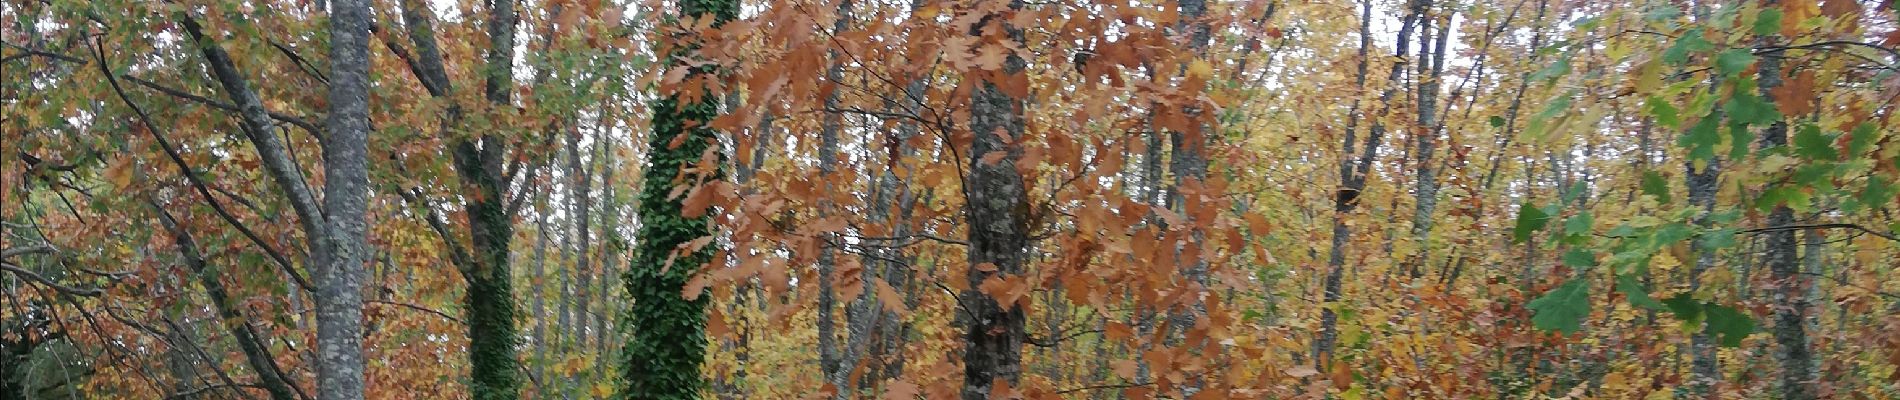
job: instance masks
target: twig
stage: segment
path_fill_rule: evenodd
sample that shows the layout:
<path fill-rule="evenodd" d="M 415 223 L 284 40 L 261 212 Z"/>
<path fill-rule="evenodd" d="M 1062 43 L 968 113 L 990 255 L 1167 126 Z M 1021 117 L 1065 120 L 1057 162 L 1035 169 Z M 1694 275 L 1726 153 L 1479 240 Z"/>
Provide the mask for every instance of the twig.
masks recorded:
<path fill-rule="evenodd" d="M 192 101 L 225 111 L 234 112 L 242 112 L 238 107 L 212 99 L 192 94 L 182 90 L 163 86 L 137 77 L 126 75 L 124 78 L 132 82 L 168 95 Z M 272 111 L 266 111 L 271 118 L 298 126 L 321 139 L 321 130 L 311 123 L 302 118 Z"/>
<path fill-rule="evenodd" d="M 180 170 L 190 184 L 205 200 L 219 217 L 231 225 L 250 241 L 259 247 L 279 265 L 299 288 L 307 291 L 312 287 L 303 276 L 297 273 L 290 261 L 283 254 L 272 247 L 255 232 L 243 224 L 222 205 L 211 193 L 204 181 L 189 166 L 178 151 L 151 121 L 149 115 L 140 107 L 130 99 L 106 64 L 103 45 L 95 41 L 93 44 L 98 66 L 119 99 L 135 112 L 141 123 L 159 144 L 166 154 Z"/>
<path fill-rule="evenodd" d="M 365 304 L 377 304 L 401 307 L 436 315 L 447 320 L 461 324 L 466 324 L 463 320 L 441 311 L 414 304 L 381 300 L 365 300 Z"/>
<path fill-rule="evenodd" d="M 1742 233 L 1751 233 L 1749 234 L 1794 230 L 1821 229 L 1852 229 L 1857 230 L 1893 241 L 1900 242 L 1900 237 L 1891 233 L 1876 231 L 1860 225 L 1851 223 L 1823 223 L 1822 224 L 1794 225 L 1766 227 L 1749 229 L 1740 231 Z"/>

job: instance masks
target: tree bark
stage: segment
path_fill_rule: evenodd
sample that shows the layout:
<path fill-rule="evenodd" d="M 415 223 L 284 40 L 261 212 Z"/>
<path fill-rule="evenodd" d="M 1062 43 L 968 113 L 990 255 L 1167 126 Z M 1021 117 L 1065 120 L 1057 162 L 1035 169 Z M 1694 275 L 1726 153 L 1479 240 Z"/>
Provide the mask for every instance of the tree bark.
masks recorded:
<path fill-rule="evenodd" d="M 1390 101 L 1397 89 L 1396 84 L 1405 64 L 1393 64 L 1386 83 L 1387 87 L 1380 96 L 1381 113 L 1368 117 L 1372 122 L 1362 149 L 1355 151 L 1355 133 L 1353 128 L 1360 116 L 1356 112 L 1351 115 L 1342 151 L 1348 158 L 1340 163 L 1340 186 L 1335 197 L 1332 237 L 1328 260 L 1328 272 L 1323 281 L 1323 302 L 1329 304 L 1339 301 L 1345 270 L 1346 246 L 1352 231 L 1345 221 L 1358 207 L 1358 197 L 1363 190 L 1386 128 L 1379 119 L 1390 106 Z M 1316 367 L 1323 371 L 1328 367 L 1337 337 L 1337 315 L 1331 307 L 1323 307 L 1321 311 L 1321 329 L 1314 343 L 1312 355 Z M 1359 78 L 1360 86 L 1364 87 L 1369 62 L 1372 4 L 1367 2 L 1362 12 Z M 1398 32 L 1396 54 L 1399 58 L 1407 55 L 1410 35 L 1421 16 L 1412 7 Z"/>
<path fill-rule="evenodd" d="M 669 197 L 675 186 L 723 179 L 723 159 L 709 171 L 681 175 L 683 169 L 697 162 L 703 152 L 714 150 L 720 144 L 709 124 L 718 114 L 717 96 L 702 96 L 688 103 L 676 92 L 651 103 L 653 134 L 648 137 L 649 149 L 639 201 L 639 242 L 624 282 L 633 305 L 624 318 L 632 335 L 623 352 L 620 393 L 630 399 L 698 399 L 705 384 L 700 369 L 707 342 L 705 331 L 706 311 L 710 296 L 684 297 L 683 287 L 700 266 L 712 261 L 713 244 L 691 251 L 677 250 L 682 244 L 716 234 L 708 209 L 690 210 L 684 208 L 685 197 Z M 739 4 L 733 0 L 684 0 L 676 3 L 679 17 L 710 18 L 714 27 L 737 18 Z M 683 62 L 696 47 L 691 37 L 667 57 L 671 68 L 688 68 L 687 83 L 704 76 L 716 76 L 719 72 L 711 66 L 690 67 Z M 712 93 L 713 88 L 700 89 Z"/>
<path fill-rule="evenodd" d="M 512 217 L 505 191 L 509 183 L 503 165 L 507 144 L 499 135 L 489 133 L 473 138 L 458 138 L 449 145 L 453 164 L 465 194 L 465 213 L 470 229 L 468 250 L 452 237 L 442 237 L 454 253 L 469 254 L 469 259 L 457 261 L 457 267 L 468 285 L 463 301 L 468 317 L 469 354 L 471 365 L 471 397 L 478 400 L 512 399 L 519 396 L 516 313 L 508 255 L 513 233 Z M 484 98 L 496 109 L 511 109 L 513 51 L 518 18 L 513 0 L 492 0 L 487 27 L 490 42 L 484 68 Z M 415 0 L 403 1 L 403 17 L 416 50 L 415 74 L 432 96 L 440 98 L 452 97 L 454 90 L 433 33 L 426 6 Z M 461 125 L 462 109 L 451 106 L 444 127 Z"/>
<path fill-rule="evenodd" d="M 362 286 L 369 249 L 367 245 L 368 170 L 367 137 L 368 132 L 369 68 L 368 46 L 370 5 L 368 0 L 337 0 L 332 3 L 331 37 L 330 110 L 322 147 L 325 181 L 323 208 L 326 236 L 313 257 L 318 263 L 314 273 L 318 322 L 318 398 L 324 400 L 359 399 L 363 397 L 365 364 L 362 347 Z M 270 136 L 268 131 L 259 131 L 259 135 Z"/>
<path fill-rule="evenodd" d="M 156 202 L 151 202 L 151 206 L 157 215 L 161 224 L 171 235 L 188 270 L 198 278 L 200 284 L 205 287 L 207 295 L 218 315 L 221 325 L 232 335 L 252 370 L 258 375 L 259 383 L 270 395 L 273 400 L 295 400 L 304 398 L 295 388 L 295 384 L 288 381 L 270 353 L 268 347 L 252 326 L 249 318 L 240 313 L 217 274 L 209 273 L 207 262 L 199 251 L 193 237 L 178 224 L 175 219 Z M 183 340 L 192 340 L 187 336 Z"/>
<path fill-rule="evenodd" d="M 275 132 L 270 114 L 223 48 L 209 41 L 198 23 L 182 11 L 178 14 L 189 36 L 202 44 L 201 49 L 216 80 L 239 108 L 243 129 L 256 148 L 265 168 L 296 213 L 310 249 L 317 322 L 316 361 L 318 400 L 362 399 L 364 391 L 363 325 L 361 285 L 367 256 L 367 134 L 369 6 L 364 0 L 339 0 L 332 9 L 330 31 L 332 72 L 328 98 L 330 109 L 321 150 L 326 181 L 322 203 L 318 204 L 300 169 Z"/>
<path fill-rule="evenodd" d="M 1781 398 L 1788 400 L 1809 400 L 1818 396 L 1815 378 L 1813 352 L 1809 345 L 1805 330 L 1808 304 L 1806 286 L 1797 257 L 1796 230 L 1776 230 L 1765 233 L 1766 247 L 1765 261 L 1770 271 L 1773 284 L 1774 323 L 1773 334 L 1776 345 L 1776 358 L 1781 370 L 1780 384 Z M 1775 46 L 1778 40 L 1774 34 L 1758 38 L 1758 52 L 1761 56 L 1758 67 L 1759 96 L 1773 98 L 1771 92 L 1782 83 L 1781 66 L 1784 50 Z M 1760 142 L 1763 149 L 1788 145 L 1788 128 L 1785 120 L 1775 120 L 1762 134 Z M 1793 210 L 1783 203 L 1771 209 L 1766 222 L 1766 226 L 1788 226 L 1794 223 Z M 1764 6 L 1774 7 L 1776 0 L 1763 1 Z"/>
<path fill-rule="evenodd" d="M 1010 80 L 1025 79 L 1026 61 L 1012 52 L 1007 58 L 1000 75 L 984 80 L 971 93 L 970 129 L 974 133 L 968 161 L 969 168 L 965 191 L 969 250 L 968 288 L 957 298 L 972 314 L 966 331 L 964 356 L 965 374 L 961 397 L 966 400 L 989 399 L 998 384 L 1016 385 L 1021 373 L 1021 348 L 1026 339 L 1025 329 L 1027 301 L 1004 305 L 978 289 L 991 280 L 1026 280 L 1025 271 L 1029 206 L 1024 179 L 1015 165 L 1023 153 L 1019 141 L 1024 132 L 1024 100 L 1007 94 L 1000 86 Z M 1021 44 L 1024 40 L 1023 30 L 1008 23 L 1007 16 L 992 14 L 972 26 L 969 34 L 976 37 L 988 23 L 1001 23 L 1008 40 Z M 1010 11 L 1021 10 L 1022 1 L 1010 3 Z M 1000 154 L 1000 158 L 989 160 L 993 153 Z"/>
<path fill-rule="evenodd" d="M 1442 132 L 1444 126 L 1439 117 L 1438 98 L 1443 72 L 1444 61 L 1452 18 L 1448 15 L 1443 18 L 1434 42 L 1421 41 L 1419 52 L 1418 69 L 1420 73 L 1417 106 L 1417 125 L 1414 131 L 1418 132 L 1415 156 L 1417 175 L 1414 191 L 1415 205 L 1411 228 L 1412 239 L 1418 249 L 1409 262 L 1410 274 L 1415 278 L 1422 276 L 1430 256 L 1430 235 L 1434 216 L 1438 201 L 1439 184 L 1437 178 L 1437 167 L 1434 160 L 1438 137 Z M 1429 10 L 1433 0 L 1420 0 L 1421 8 Z M 1426 21 L 1438 19 L 1427 15 Z"/>

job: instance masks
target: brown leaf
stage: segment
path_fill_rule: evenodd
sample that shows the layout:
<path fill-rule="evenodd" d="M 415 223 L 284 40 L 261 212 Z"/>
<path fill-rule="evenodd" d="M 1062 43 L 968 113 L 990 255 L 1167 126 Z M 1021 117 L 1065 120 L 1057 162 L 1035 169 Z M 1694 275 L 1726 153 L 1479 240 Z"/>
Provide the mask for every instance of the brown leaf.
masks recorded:
<path fill-rule="evenodd" d="M 1780 86 L 1771 89 L 1770 93 L 1780 112 L 1786 115 L 1804 115 L 1814 111 L 1814 87 L 1816 76 L 1815 72 L 1811 70 L 1803 70 L 1783 82 Z"/>
<path fill-rule="evenodd" d="M 1119 360 L 1111 363 L 1111 367 L 1116 375 L 1121 378 L 1131 380 L 1135 379 L 1138 365 L 1134 360 Z"/>
<path fill-rule="evenodd" d="M 892 380 L 886 386 L 885 392 L 880 399 L 889 400 L 911 400 L 917 398 L 921 393 L 921 389 L 915 384 L 901 380 Z"/>
<path fill-rule="evenodd" d="M 989 166 L 995 165 L 1003 159 L 1008 154 L 1003 151 L 990 151 L 984 155 L 980 161 L 982 165 Z"/>

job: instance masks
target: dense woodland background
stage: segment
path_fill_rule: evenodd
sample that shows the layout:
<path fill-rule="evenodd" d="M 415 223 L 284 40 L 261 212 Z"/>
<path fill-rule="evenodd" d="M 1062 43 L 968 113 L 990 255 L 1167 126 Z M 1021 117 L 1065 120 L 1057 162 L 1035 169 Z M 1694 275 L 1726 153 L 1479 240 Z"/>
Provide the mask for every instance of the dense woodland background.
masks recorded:
<path fill-rule="evenodd" d="M 1900 399 L 1900 119 L 1900 12 L 1890 0 L 1252 0 L 780 0 L 164 0 L 4 0 L 0 15 L 0 399 L 259 399 L 1130 398 L 1603 398 Z"/>

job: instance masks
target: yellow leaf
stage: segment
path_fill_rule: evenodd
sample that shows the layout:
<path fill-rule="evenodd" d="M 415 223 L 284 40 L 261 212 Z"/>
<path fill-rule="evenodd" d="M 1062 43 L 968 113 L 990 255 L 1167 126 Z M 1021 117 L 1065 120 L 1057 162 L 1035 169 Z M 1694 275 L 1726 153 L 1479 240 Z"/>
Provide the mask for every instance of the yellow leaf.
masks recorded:
<path fill-rule="evenodd" d="M 1190 64 L 1188 70 L 1188 77 L 1193 78 L 1206 79 L 1212 76 L 1213 72 L 1212 64 L 1204 60 L 1197 59 Z"/>

